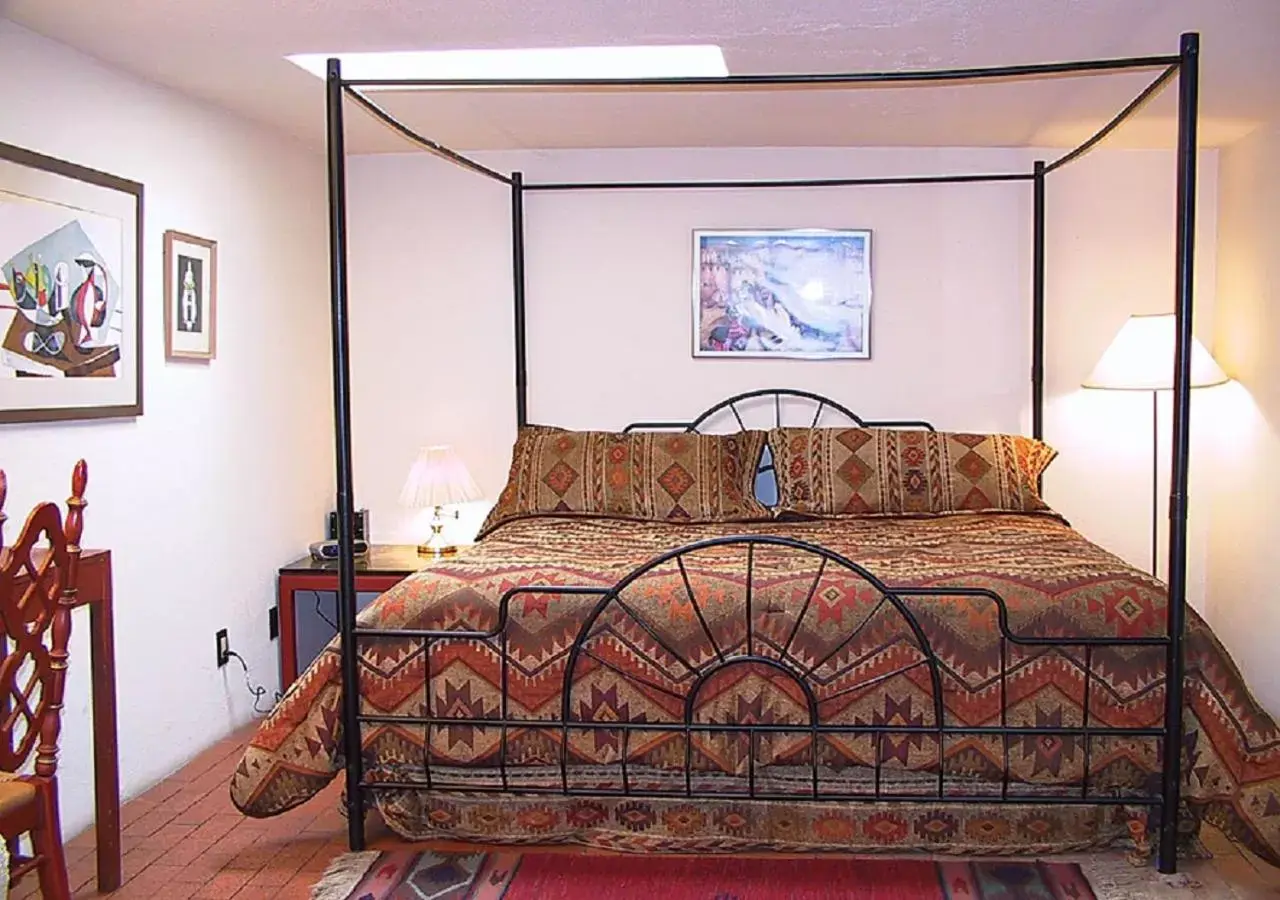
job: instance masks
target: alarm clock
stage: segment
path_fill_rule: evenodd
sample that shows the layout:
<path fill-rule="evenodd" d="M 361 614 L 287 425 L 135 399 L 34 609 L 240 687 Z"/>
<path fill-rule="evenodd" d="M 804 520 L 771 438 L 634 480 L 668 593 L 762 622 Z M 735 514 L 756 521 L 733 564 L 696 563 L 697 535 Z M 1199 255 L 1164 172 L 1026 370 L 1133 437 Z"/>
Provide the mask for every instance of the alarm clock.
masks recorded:
<path fill-rule="evenodd" d="M 325 561 L 336 561 L 340 555 L 340 545 L 338 540 L 326 540 L 312 543 L 309 548 L 311 556 L 316 560 Z M 367 554 L 369 549 L 366 541 L 358 539 L 353 541 L 353 551 L 356 558 Z"/>

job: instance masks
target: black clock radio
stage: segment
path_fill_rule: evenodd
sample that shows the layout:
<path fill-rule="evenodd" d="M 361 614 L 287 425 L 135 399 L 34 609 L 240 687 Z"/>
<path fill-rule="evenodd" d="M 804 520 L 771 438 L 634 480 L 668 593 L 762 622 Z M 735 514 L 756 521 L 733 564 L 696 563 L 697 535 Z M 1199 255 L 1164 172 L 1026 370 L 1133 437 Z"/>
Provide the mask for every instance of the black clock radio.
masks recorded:
<path fill-rule="evenodd" d="M 340 554 L 340 546 L 338 540 L 326 540 L 312 543 L 309 548 L 311 556 L 315 559 L 323 561 L 330 561 L 337 560 Z M 366 541 L 358 539 L 353 542 L 354 556 L 359 557 L 368 554 L 368 545 Z"/>

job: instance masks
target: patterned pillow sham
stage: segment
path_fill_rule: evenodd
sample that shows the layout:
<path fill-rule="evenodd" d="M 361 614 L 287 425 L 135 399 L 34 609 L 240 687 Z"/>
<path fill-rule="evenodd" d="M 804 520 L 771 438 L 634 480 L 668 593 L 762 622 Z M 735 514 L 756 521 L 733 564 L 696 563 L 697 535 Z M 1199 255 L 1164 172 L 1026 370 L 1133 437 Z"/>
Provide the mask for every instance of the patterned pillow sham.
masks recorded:
<path fill-rule="evenodd" d="M 1038 478 L 1058 454 L 1056 450 L 1037 440 L 1017 435 L 952 433 L 875 428 L 775 428 L 769 432 L 769 445 L 774 457 L 779 499 L 775 512 L 814 515 L 856 515 L 934 513 L 1000 510 L 1026 512 L 1051 510 L 1038 493 Z"/>
<path fill-rule="evenodd" d="M 536 515 L 565 516 L 596 516 L 672 522 L 732 522 L 771 519 L 770 511 L 754 496 L 753 485 L 767 435 L 759 429 L 721 435 L 663 432 L 621 433 L 523 428 L 516 439 L 507 483 L 478 534 L 481 538 L 505 521 Z"/>

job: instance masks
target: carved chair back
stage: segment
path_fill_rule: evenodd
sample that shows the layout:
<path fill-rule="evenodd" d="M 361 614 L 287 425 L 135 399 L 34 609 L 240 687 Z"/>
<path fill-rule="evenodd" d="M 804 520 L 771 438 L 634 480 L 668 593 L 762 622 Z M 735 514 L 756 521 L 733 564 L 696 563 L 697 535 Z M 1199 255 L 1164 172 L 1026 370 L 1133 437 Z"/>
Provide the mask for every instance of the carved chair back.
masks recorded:
<path fill-rule="evenodd" d="M 15 773 L 23 769 L 35 751 L 34 775 L 48 778 L 55 775 L 71 625 L 71 609 L 75 599 L 87 471 L 83 459 L 74 468 L 65 524 L 57 504 L 41 502 L 32 510 L 15 542 L 5 548 L 3 507 L 7 488 L 4 472 L 0 471 L 0 771 Z"/>

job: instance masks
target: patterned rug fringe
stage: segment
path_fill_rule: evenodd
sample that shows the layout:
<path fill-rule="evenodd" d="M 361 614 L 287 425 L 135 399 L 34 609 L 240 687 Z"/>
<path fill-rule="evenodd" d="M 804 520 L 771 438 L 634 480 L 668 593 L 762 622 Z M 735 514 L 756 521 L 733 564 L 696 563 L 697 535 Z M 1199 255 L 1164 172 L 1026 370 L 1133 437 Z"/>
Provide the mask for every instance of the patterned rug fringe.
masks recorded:
<path fill-rule="evenodd" d="M 379 851 L 365 851 L 342 854 L 330 862 L 319 881 L 311 889 L 311 900 L 346 900 L 365 876 L 380 855 Z"/>
<path fill-rule="evenodd" d="M 1078 860 L 1080 867 L 1093 889 L 1097 900 L 1179 900 L 1196 896 L 1193 891 L 1201 886 L 1199 882 L 1184 873 L 1165 875 L 1158 872 L 1153 864 L 1135 865 L 1123 856 L 1105 853 Z"/>

